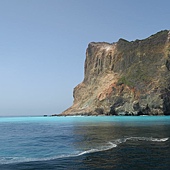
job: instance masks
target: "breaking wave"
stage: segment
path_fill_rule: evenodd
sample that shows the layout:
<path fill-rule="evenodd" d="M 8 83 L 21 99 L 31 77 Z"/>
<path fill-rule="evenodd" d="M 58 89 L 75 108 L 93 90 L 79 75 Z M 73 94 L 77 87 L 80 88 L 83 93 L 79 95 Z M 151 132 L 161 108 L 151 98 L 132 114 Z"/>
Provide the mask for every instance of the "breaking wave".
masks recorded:
<path fill-rule="evenodd" d="M 160 138 L 146 137 L 126 137 L 128 138 L 124 138 L 115 140 L 115 143 L 118 144 L 123 143 L 129 140 L 134 141 L 143 141 L 158 142 L 164 142 L 168 140 L 170 138 L 166 137 L 168 138 Z"/>
<path fill-rule="evenodd" d="M 80 151 L 73 154 L 70 154 L 50 157 L 44 158 L 35 158 L 17 157 L 0 157 L 0 164 L 4 164 L 21 163 L 27 162 L 40 161 L 48 161 L 58 159 L 72 157 L 80 156 L 86 154 L 98 152 L 105 151 L 112 149 L 118 146 L 119 144 L 124 143 L 127 141 L 142 141 L 159 142 L 165 142 L 169 140 L 169 138 L 162 138 L 144 137 L 128 137 L 126 138 L 116 139 L 116 140 L 108 142 L 107 143 L 106 145 L 98 148 L 95 148 L 83 151 Z"/>
<path fill-rule="evenodd" d="M 117 145 L 111 142 L 108 142 L 108 146 L 104 146 L 100 148 L 96 149 L 91 149 L 86 151 L 80 152 L 77 156 L 83 155 L 89 153 L 99 152 L 109 150 L 115 147 L 117 147 Z"/>

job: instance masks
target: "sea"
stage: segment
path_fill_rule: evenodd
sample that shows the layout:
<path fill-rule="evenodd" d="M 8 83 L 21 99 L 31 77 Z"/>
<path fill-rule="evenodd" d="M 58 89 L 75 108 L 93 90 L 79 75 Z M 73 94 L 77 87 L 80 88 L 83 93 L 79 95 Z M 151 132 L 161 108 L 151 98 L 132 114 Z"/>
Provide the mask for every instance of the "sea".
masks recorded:
<path fill-rule="evenodd" d="M 41 117 L 0 117 L 0 170 L 105 170 L 109 169 L 116 170 L 170 170 L 170 116 L 89 116 L 45 117 Z"/>

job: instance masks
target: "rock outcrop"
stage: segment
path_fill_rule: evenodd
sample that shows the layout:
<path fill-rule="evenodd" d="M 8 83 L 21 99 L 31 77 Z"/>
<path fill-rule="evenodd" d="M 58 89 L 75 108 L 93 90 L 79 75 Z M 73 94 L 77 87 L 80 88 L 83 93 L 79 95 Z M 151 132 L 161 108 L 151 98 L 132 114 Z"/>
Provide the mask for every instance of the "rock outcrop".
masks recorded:
<path fill-rule="evenodd" d="M 110 43 L 101 42 L 97 43 L 93 42 L 88 45 L 86 52 L 85 69 L 84 81 L 74 88 L 73 97 L 74 95 L 74 104 L 60 115 L 170 115 L 170 31 L 164 30 L 143 40 L 137 40 L 130 42 L 121 38 L 117 43 L 108 44 Z"/>

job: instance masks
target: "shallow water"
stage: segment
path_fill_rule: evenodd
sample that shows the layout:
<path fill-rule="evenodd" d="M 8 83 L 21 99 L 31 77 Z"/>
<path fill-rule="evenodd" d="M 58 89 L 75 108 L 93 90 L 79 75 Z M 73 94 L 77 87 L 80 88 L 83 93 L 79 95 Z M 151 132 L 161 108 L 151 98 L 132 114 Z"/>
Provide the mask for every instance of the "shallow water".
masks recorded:
<path fill-rule="evenodd" d="M 145 116 L 135 117 L 106 117 L 99 116 L 95 117 L 20 117 L 0 118 L 0 170 L 39 169 L 101 169 L 170 169 L 170 117 L 166 116 L 154 117 Z"/>

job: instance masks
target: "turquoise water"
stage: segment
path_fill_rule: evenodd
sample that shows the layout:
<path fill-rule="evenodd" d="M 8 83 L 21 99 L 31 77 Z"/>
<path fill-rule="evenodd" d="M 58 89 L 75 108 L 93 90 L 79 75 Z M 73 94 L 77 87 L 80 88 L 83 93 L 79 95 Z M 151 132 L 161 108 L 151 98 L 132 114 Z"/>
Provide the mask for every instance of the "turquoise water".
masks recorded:
<path fill-rule="evenodd" d="M 170 117 L 166 116 L 149 116 L 131 117 L 101 116 L 89 117 L 91 116 L 81 117 L 0 117 L 0 169 L 69 169 L 95 169 L 131 169 L 140 168 L 140 166 L 146 166 L 145 169 L 170 168 Z"/>

